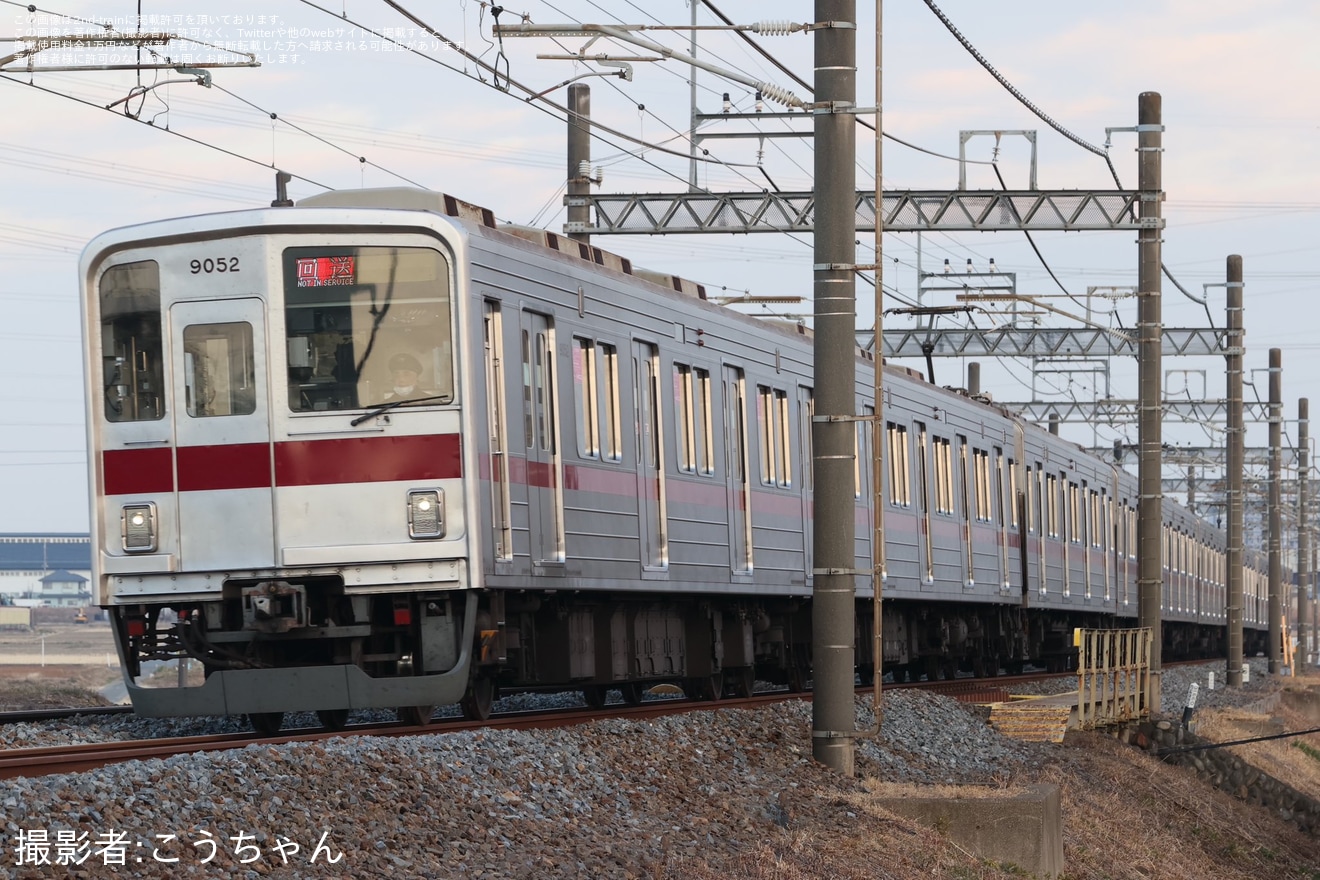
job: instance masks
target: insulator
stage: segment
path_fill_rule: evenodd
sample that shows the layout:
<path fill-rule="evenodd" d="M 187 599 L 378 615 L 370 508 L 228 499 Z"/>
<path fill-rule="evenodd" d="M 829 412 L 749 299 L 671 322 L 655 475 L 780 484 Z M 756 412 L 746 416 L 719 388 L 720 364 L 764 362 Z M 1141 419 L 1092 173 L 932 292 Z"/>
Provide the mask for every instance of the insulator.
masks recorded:
<path fill-rule="evenodd" d="M 803 29 L 803 25 L 786 20 L 772 20 L 753 23 L 751 27 L 753 32 L 761 35 L 774 36 L 787 35 Z"/>
<path fill-rule="evenodd" d="M 804 103 L 791 91 L 770 83 L 757 83 L 757 87 L 767 99 L 791 107 L 801 107 Z"/>
<path fill-rule="evenodd" d="M 595 183 L 600 184 L 603 180 L 603 168 L 600 166 L 596 166 L 594 175 L 593 179 Z"/>
<path fill-rule="evenodd" d="M 578 166 L 578 178 L 590 178 L 591 174 L 591 168 L 589 160 L 580 160 Z"/>

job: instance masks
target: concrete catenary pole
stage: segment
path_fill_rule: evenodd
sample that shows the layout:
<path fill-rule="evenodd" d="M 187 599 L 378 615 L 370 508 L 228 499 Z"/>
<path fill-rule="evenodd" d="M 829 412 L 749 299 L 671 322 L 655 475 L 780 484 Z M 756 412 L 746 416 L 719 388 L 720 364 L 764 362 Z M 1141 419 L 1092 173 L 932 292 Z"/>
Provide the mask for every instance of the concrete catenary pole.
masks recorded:
<path fill-rule="evenodd" d="M 1245 443 L 1243 416 L 1243 360 L 1245 340 L 1243 322 L 1243 264 L 1241 255 L 1230 255 L 1227 259 L 1226 371 L 1227 423 L 1226 429 L 1228 493 L 1227 548 L 1226 557 L 1228 652 L 1226 676 L 1228 686 L 1239 687 L 1243 684 L 1242 666 L 1244 661 L 1243 626 L 1244 603 L 1243 490 Z"/>
<path fill-rule="evenodd" d="M 1192 514 L 1196 514 L 1196 467 L 1193 465 L 1189 465 L 1187 471 L 1187 505 L 1188 509 Z"/>
<path fill-rule="evenodd" d="M 856 20 L 854 0 L 815 0 L 815 21 L 831 23 L 814 31 L 815 73 L 814 94 L 819 106 L 814 120 L 814 378 L 815 414 L 812 427 L 815 568 L 813 572 L 813 758 L 845 776 L 854 774 L 854 673 L 855 563 L 854 559 L 855 355 L 855 124 L 852 112 L 830 112 L 826 108 L 851 111 L 856 101 Z"/>
<path fill-rule="evenodd" d="M 1268 628 L 1269 635 L 1268 668 L 1270 674 L 1278 674 L 1281 670 L 1283 594 L 1281 546 L 1282 529 L 1281 514 L 1281 450 L 1282 402 L 1281 349 L 1269 349 L 1269 429 L 1268 544 Z"/>
<path fill-rule="evenodd" d="M 1160 710 L 1162 639 L 1162 417 L 1161 394 L 1162 359 L 1161 252 L 1162 236 L 1162 100 L 1159 93 L 1145 92 L 1140 95 L 1138 136 L 1140 208 L 1139 255 L 1139 345 L 1138 352 L 1139 404 L 1138 609 L 1140 627 L 1150 627 L 1153 635 L 1151 661 L 1151 709 Z"/>
<path fill-rule="evenodd" d="M 981 366 L 979 362 L 970 362 L 967 366 L 967 388 L 968 394 L 974 397 L 981 393 Z"/>
<path fill-rule="evenodd" d="M 590 194 L 590 171 L 582 172 L 590 163 L 590 88 L 584 84 L 571 84 L 568 89 L 567 148 L 567 178 L 566 193 L 569 198 L 566 222 L 586 224 L 590 222 L 590 208 L 585 204 L 573 204 L 574 197 L 582 197 Z M 586 233 L 569 233 L 567 237 L 589 243 L 591 237 Z"/>
<path fill-rule="evenodd" d="M 1309 398 L 1300 398 L 1298 404 L 1298 526 L 1297 619 L 1299 647 L 1297 665 L 1305 665 L 1309 660 L 1311 634 L 1309 626 L 1311 615 L 1309 607 L 1310 559 L 1310 540 L 1308 516 L 1309 426 Z"/>

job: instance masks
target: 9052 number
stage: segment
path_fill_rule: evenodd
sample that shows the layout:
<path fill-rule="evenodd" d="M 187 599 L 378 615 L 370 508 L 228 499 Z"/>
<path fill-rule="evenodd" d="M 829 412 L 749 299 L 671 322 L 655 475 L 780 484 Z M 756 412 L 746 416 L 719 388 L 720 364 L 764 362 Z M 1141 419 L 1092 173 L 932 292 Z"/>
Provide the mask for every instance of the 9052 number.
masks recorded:
<path fill-rule="evenodd" d="M 239 257 L 223 257 L 219 258 L 192 259 L 189 264 L 191 274 L 233 273 L 239 271 Z"/>

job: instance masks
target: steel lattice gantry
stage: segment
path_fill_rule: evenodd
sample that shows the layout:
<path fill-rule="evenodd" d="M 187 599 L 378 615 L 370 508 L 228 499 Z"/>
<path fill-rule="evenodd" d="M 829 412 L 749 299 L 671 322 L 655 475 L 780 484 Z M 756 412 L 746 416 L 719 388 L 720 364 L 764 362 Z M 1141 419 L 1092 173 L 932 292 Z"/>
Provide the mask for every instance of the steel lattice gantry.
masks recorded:
<path fill-rule="evenodd" d="M 1055 418 L 1060 422 L 1085 423 L 1136 423 L 1139 411 L 1139 400 L 1101 399 L 1093 401 L 1056 401 L 996 402 L 999 406 L 1016 411 L 1030 420 L 1043 423 Z M 1219 400 L 1163 401 L 1161 405 L 1165 417 L 1198 422 L 1225 422 L 1228 405 L 1227 400 Z M 1243 402 L 1243 410 L 1246 417 L 1263 422 L 1268 418 L 1268 402 Z"/>
<path fill-rule="evenodd" d="M 937 357 L 997 356 L 1013 357 L 1084 357 L 1137 356 L 1135 334 L 1099 328 L 1022 329 L 1005 327 L 985 330 L 948 328 L 885 330 L 883 334 L 883 355 L 887 358 L 932 356 Z M 1227 353 L 1227 331 L 1219 328 L 1164 328 L 1162 335 L 1162 351 L 1165 356 L 1193 355 L 1223 355 Z M 859 331 L 857 338 L 859 347 L 870 350 L 874 339 L 873 331 Z"/>
<path fill-rule="evenodd" d="M 965 191 L 891 191 L 883 194 L 883 228 L 891 232 L 1020 231 L 1079 231 L 1138 230 L 1149 225 L 1138 217 L 1139 191 Z M 753 233 L 787 232 L 808 233 L 813 232 L 815 199 L 812 192 L 761 192 L 733 193 L 584 194 L 564 197 L 565 206 L 589 208 L 594 221 L 565 223 L 566 234 Z M 859 191 L 855 203 L 855 225 L 858 232 L 875 230 L 875 192 Z"/>

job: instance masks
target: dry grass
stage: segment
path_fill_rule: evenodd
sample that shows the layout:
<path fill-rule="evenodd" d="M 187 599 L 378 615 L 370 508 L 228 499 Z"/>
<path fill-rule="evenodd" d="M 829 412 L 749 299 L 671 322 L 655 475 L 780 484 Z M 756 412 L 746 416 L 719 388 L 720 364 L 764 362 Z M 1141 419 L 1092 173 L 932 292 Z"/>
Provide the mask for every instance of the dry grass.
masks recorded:
<path fill-rule="evenodd" d="M 1320 800 L 1320 732 L 1307 735 L 1270 740 L 1229 747 L 1230 752 L 1310 797 Z M 1197 734 L 1218 742 L 1230 742 L 1287 732 L 1313 729 L 1320 725 L 1286 706 L 1282 706 L 1270 715 L 1227 711 L 1210 713 L 1198 718 Z"/>
<path fill-rule="evenodd" d="M 731 859 L 671 858 L 656 877 L 690 880 L 806 880 L 825 876 L 842 880 L 995 880 L 1025 876 L 1017 867 L 989 863 L 965 851 L 939 833 L 883 810 L 873 802 L 880 796 L 948 796 L 1001 795 L 1033 782 L 1059 785 L 1062 794 L 1066 880 L 1320 880 L 1320 843 L 1261 808 L 1248 805 L 1199 781 L 1191 772 L 1159 762 L 1145 753 L 1101 734 L 1072 734 L 1061 747 L 1042 747 L 1042 764 L 1031 773 L 998 786 L 927 787 L 889 784 L 881 780 L 796 791 L 781 825 L 768 825 L 756 843 Z M 1280 748 L 1320 768 L 1320 758 L 1284 745 Z"/>
<path fill-rule="evenodd" d="M 100 681 L 102 670 L 92 669 L 89 679 L 87 667 L 45 667 L 52 675 L 31 673 L 0 678 L 0 711 L 16 711 L 55 708 L 75 708 L 112 705 L 94 689 L 88 686 L 87 681 Z M 119 676 L 118 670 L 105 670 L 116 680 Z M 21 667 L 0 667 L 4 671 L 25 668 Z"/>

